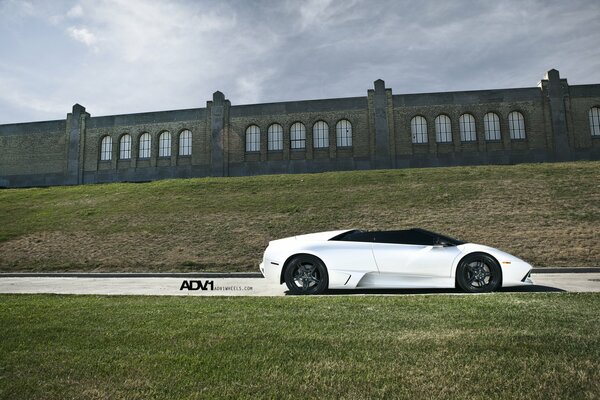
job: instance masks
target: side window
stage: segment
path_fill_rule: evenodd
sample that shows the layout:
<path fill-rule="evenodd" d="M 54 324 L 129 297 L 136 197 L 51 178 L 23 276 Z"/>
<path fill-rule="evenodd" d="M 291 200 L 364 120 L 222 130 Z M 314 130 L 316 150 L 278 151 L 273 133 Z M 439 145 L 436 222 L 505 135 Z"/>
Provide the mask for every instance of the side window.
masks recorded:
<path fill-rule="evenodd" d="M 495 141 L 501 139 L 500 126 L 500 120 L 497 114 L 491 112 L 484 115 L 484 119 L 485 135 L 485 141 Z"/>
<path fill-rule="evenodd" d="M 278 151 L 283 150 L 283 129 L 281 125 L 277 124 L 273 124 L 269 126 L 267 134 L 268 138 L 268 151 Z"/>
<path fill-rule="evenodd" d="M 352 147 L 352 125 L 349 121 L 344 119 L 337 122 L 336 127 L 336 147 Z"/>
<path fill-rule="evenodd" d="M 112 158 L 112 139 L 110 136 L 106 136 L 102 138 L 101 143 L 100 160 L 105 161 L 110 161 Z"/>
<path fill-rule="evenodd" d="M 329 135 L 328 126 L 326 122 L 322 121 L 317 121 L 313 126 L 313 148 L 325 148 L 329 147 Z"/>
<path fill-rule="evenodd" d="M 589 119 L 591 134 L 593 136 L 600 136 L 600 108 L 598 107 L 592 107 L 589 111 Z"/>
<path fill-rule="evenodd" d="M 150 158 L 151 141 L 151 137 L 149 133 L 144 133 L 140 136 L 139 143 L 139 158 Z"/>
<path fill-rule="evenodd" d="M 126 134 L 121 137 L 119 147 L 119 158 L 124 160 L 131 159 L 131 136 L 128 134 Z"/>
<path fill-rule="evenodd" d="M 436 141 L 440 143 L 452 142 L 451 121 L 449 117 L 445 115 L 440 115 L 435 119 L 436 137 Z"/>
<path fill-rule="evenodd" d="M 260 131 L 259 127 L 255 125 L 250 125 L 246 130 L 246 152 L 256 152 L 260 151 Z"/>
<path fill-rule="evenodd" d="M 182 130 L 179 136 L 179 155 L 184 156 L 188 156 L 192 154 L 192 135 L 191 131 L 187 130 Z"/>
<path fill-rule="evenodd" d="M 167 131 L 160 133 L 159 140 L 159 157 L 167 157 L 171 156 L 171 134 Z"/>
<path fill-rule="evenodd" d="M 508 118 L 510 135 L 510 139 L 524 139 L 526 138 L 524 118 L 522 114 L 518 111 L 514 111 L 509 114 Z"/>
<path fill-rule="evenodd" d="M 291 126 L 290 131 L 290 143 L 291 149 L 304 149 L 306 146 L 306 130 L 304 124 L 300 123 L 301 122 L 296 122 Z"/>
<path fill-rule="evenodd" d="M 475 118 L 470 114 L 467 113 L 460 116 L 459 119 L 460 133 L 461 141 L 466 142 L 472 141 L 476 141 L 476 133 Z"/>
<path fill-rule="evenodd" d="M 427 131 L 427 123 L 426 119 L 422 116 L 414 116 L 411 121 L 411 127 L 412 143 L 419 144 L 426 143 L 428 142 Z"/>

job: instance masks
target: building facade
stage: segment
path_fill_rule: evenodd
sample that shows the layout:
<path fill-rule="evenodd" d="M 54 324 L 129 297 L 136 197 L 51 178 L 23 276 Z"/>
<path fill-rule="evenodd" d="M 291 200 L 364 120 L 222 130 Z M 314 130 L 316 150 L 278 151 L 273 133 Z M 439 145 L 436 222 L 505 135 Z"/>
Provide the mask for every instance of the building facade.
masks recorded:
<path fill-rule="evenodd" d="M 556 70 L 550 70 L 537 87 L 508 89 L 416 94 L 395 94 L 380 80 L 362 97 L 299 101 L 235 106 L 220 92 L 215 92 L 205 108 L 108 116 L 92 117 L 83 106 L 76 104 L 64 120 L 0 125 L 0 187 L 46 186 L 212 176 L 236 176 L 277 173 L 317 172 L 339 170 L 396 168 L 580 160 L 600 160 L 600 84 L 569 86 Z"/>

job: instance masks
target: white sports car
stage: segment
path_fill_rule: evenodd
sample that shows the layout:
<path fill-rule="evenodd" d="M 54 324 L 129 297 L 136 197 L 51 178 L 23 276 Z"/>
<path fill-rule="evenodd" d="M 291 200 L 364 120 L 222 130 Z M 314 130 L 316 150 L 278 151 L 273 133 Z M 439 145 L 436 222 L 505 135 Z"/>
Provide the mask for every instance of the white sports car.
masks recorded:
<path fill-rule="evenodd" d="M 271 241 L 265 251 L 260 270 L 265 278 L 278 284 L 285 283 L 293 294 L 318 294 L 328 289 L 405 288 L 453 288 L 458 287 L 467 292 L 489 292 L 501 287 L 528 285 L 533 283 L 530 278 L 531 265 L 516 257 L 492 247 L 465 242 L 421 229 L 385 231 L 341 230 L 302 235 Z"/>

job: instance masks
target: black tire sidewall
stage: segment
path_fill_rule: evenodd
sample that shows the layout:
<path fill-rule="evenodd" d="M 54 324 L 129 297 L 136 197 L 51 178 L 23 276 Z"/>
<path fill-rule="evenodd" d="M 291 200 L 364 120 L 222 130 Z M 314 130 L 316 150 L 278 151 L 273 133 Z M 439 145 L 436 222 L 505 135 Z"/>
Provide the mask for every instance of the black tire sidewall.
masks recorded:
<path fill-rule="evenodd" d="M 292 294 L 300 295 L 319 294 L 323 293 L 328 287 L 328 275 L 327 270 L 323 262 L 315 256 L 307 255 L 298 255 L 289 260 L 286 264 L 286 268 L 284 274 L 284 280 L 288 288 Z M 296 286 L 293 279 L 293 268 L 295 264 L 302 261 L 311 263 L 317 267 L 322 278 L 319 284 L 310 291 L 304 291 Z"/>
<path fill-rule="evenodd" d="M 470 254 L 464 257 L 459 263 L 456 274 L 457 283 L 459 288 L 466 292 L 473 293 L 482 293 L 494 291 L 500 287 L 502 276 L 501 268 L 496 260 L 488 254 L 482 253 L 476 253 L 474 254 Z M 490 267 L 491 273 L 491 282 L 483 288 L 475 288 L 468 284 L 465 279 L 465 269 L 468 264 L 476 260 L 482 260 Z"/>

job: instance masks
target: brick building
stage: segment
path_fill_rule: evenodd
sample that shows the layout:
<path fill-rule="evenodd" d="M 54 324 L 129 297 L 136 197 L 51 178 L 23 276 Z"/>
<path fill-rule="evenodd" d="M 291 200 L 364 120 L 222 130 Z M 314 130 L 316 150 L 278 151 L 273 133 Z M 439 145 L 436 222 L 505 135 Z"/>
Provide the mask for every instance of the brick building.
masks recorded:
<path fill-rule="evenodd" d="M 0 187 L 64 185 L 124 181 L 145 181 L 166 178 L 312 172 L 339 170 L 540 162 L 586 159 L 600 159 L 600 84 L 569 86 L 556 70 L 550 70 L 537 87 L 509 89 L 415 94 L 395 94 L 379 79 L 364 97 L 358 97 L 232 106 L 221 92 L 215 92 L 205 108 L 93 117 L 80 105 L 76 104 L 64 120 L 0 125 Z"/>

